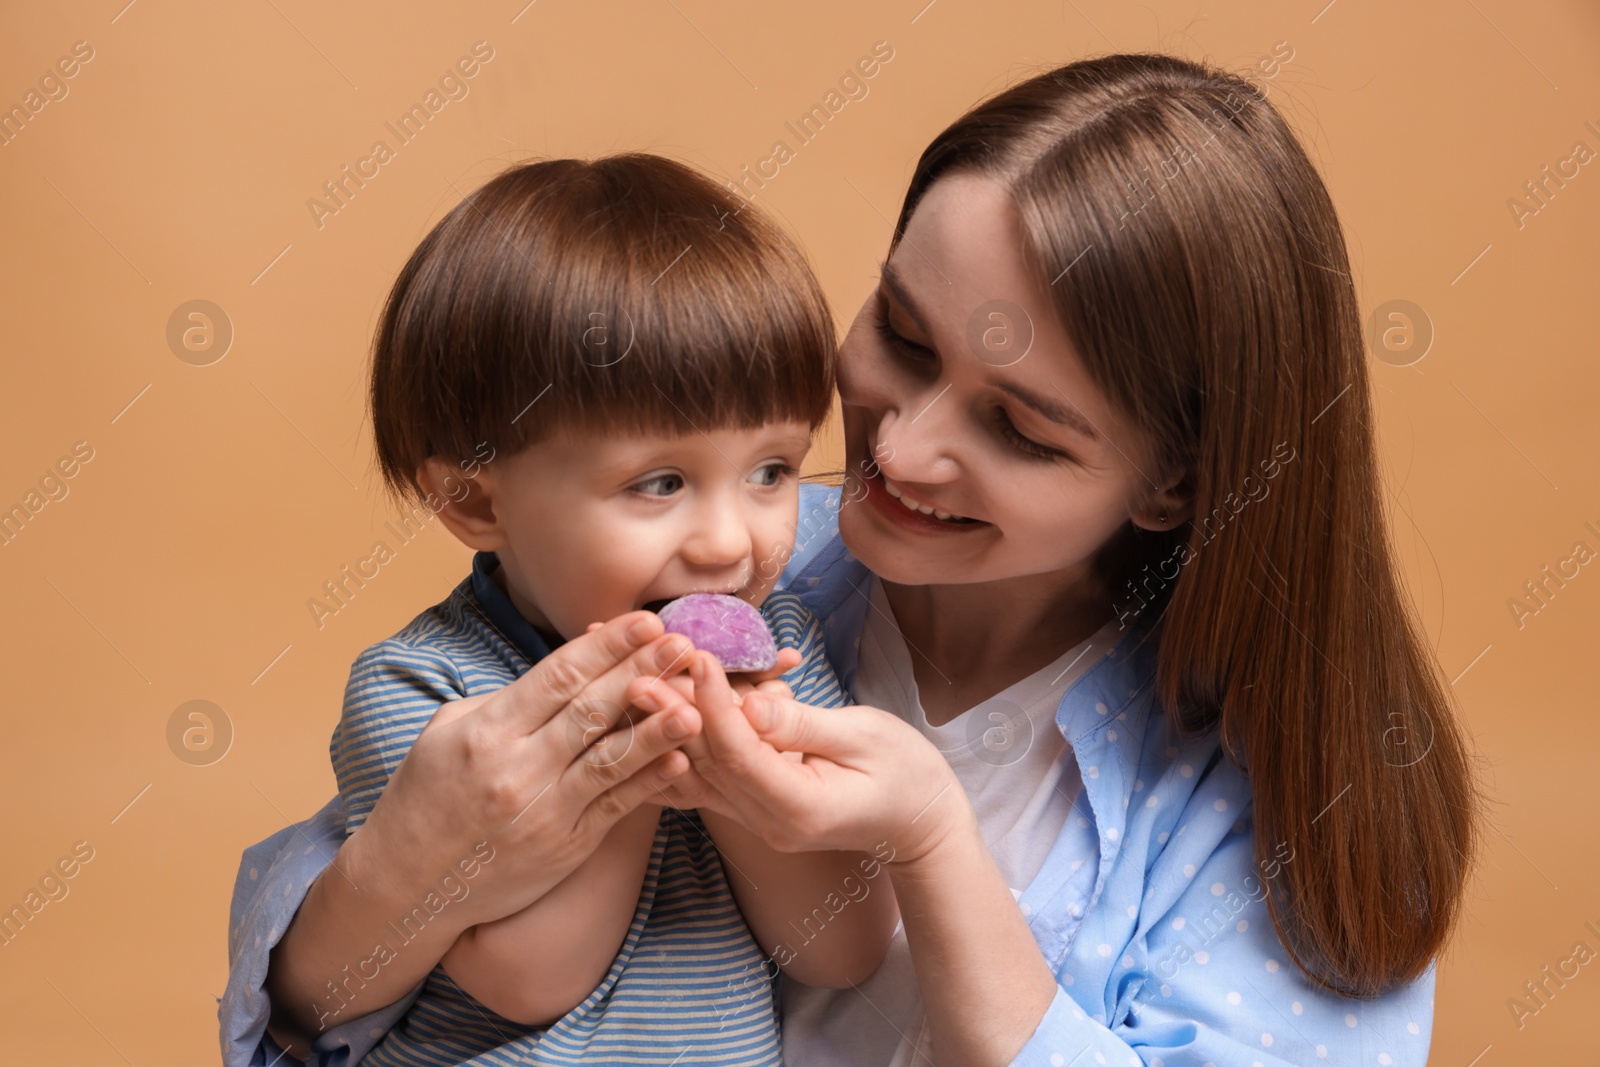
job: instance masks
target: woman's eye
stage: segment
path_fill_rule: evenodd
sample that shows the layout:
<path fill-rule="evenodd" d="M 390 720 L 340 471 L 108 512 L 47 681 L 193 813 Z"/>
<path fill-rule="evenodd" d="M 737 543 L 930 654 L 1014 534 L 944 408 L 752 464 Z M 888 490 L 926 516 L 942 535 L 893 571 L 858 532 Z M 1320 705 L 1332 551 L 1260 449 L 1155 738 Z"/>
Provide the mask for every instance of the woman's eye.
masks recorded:
<path fill-rule="evenodd" d="M 1034 441 L 1024 435 L 1017 429 L 1004 408 L 996 408 L 996 421 L 1001 434 L 1012 446 L 1025 453 L 1038 458 L 1047 459 L 1068 459 L 1067 454 Z"/>
<path fill-rule="evenodd" d="M 880 308 L 874 318 L 874 325 L 881 338 L 892 348 L 904 356 L 918 360 L 926 360 L 934 356 L 932 350 L 909 340 L 896 331 L 890 323 L 886 312 Z"/>
<path fill-rule="evenodd" d="M 634 491 L 650 496 L 669 496 L 683 488 L 684 480 L 679 474 L 665 474 L 648 479 L 633 486 Z"/>
<path fill-rule="evenodd" d="M 773 462 L 758 468 L 751 476 L 751 480 L 763 487 L 772 487 L 782 484 L 785 478 L 792 474 L 798 473 L 796 468 L 786 463 L 780 462 Z"/>

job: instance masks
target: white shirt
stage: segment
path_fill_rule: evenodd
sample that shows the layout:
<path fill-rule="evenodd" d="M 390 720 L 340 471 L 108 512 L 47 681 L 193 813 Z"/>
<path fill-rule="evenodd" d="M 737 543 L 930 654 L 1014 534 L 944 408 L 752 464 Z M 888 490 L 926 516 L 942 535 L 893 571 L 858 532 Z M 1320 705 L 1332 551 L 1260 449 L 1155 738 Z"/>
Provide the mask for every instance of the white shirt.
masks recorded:
<path fill-rule="evenodd" d="M 1059 835 L 1082 785 L 1076 761 L 1054 718 L 1064 691 L 1115 645 L 1117 633 L 1114 621 L 1052 663 L 942 725 L 930 725 L 922 708 L 910 655 L 878 578 L 873 578 L 860 644 L 854 694 L 857 703 L 884 709 L 915 725 L 945 756 L 974 808 L 982 835 L 1015 899 L 1033 879 Z M 831 990 L 784 982 L 782 1034 L 785 1063 L 807 1067 L 908 1067 L 932 1063 L 931 1040 L 902 923 L 894 933 L 882 966 L 855 989 Z"/>

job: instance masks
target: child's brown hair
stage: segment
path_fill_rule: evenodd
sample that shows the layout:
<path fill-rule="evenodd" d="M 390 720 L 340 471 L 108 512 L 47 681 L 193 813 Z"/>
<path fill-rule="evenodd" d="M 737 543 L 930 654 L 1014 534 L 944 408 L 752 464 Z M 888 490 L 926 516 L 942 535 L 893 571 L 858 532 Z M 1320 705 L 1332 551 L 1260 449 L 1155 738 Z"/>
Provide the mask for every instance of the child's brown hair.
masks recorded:
<path fill-rule="evenodd" d="M 728 190 L 683 164 L 650 154 L 628 153 L 592 160 L 548 160 L 515 165 L 472 193 L 433 228 L 403 267 L 388 297 L 374 343 L 369 397 L 379 466 L 386 486 L 399 498 L 424 498 L 415 476 L 425 459 L 514 454 L 557 431 L 690 433 L 797 418 L 817 427 L 829 412 L 835 381 L 836 338 L 826 299 L 799 249 L 773 223 Z"/>

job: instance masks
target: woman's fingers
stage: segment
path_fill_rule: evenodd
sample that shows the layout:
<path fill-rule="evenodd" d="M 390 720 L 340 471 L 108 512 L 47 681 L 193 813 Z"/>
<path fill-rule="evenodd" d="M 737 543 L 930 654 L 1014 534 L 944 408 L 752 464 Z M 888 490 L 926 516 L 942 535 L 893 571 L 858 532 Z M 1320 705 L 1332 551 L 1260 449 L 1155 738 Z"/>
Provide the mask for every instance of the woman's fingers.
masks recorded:
<path fill-rule="evenodd" d="M 672 653 L 661 655 L 663 629 L 659 617 L 650 611 L 629 612 L 563 644 L 500 692 L 500 698 L 486 713 L 509 733 L 532 734 L 584 694 L 592 701 L 609 699 L 615 703 L 627 681 L 637 674 L 658 673 L 687 644 L 674 646 Z M 614 678 L 615 685 L 595 689 L 595 683 L 612 676 L 621 668 L 626 676 Z M 621 715 L 620 705 L 615 708 L 616 717 Z"/>
<path fill-rule="evenodd" d="M 569 702 L 564 713 L 553 718 L 531 740 L 538 746 L 555 739 L 565 760 L 570 761 L 583 755 L 585 750 L 599 743 L 613 743 L 612 735 L 620 732 L 628 724 L 640 718 L 625 697 L 627 686 L 636 678 L 646 674 L 657 678 L 662 671 L 682 671 L 692 646 L 687 638 L 677 635 L 666 635 L 642 649 L 593 681 Z"/>
<path fill-rule="evenodd" d="M 634 705 L 653 715 L 661 715 L 677 708 L 693 708 L 693 683 L 682 674 L 668 679 L 656 678 L 638 678 L 629 683 L 624 696 Z M 695 766 L 704 765 L 709 757 L 702 725 L 702 729 L 684 740 L 680 746 Z"/>
<path fill-rule="evenodd" d="M 779 679 L 771 679 L 760 683 L 754 688 L 758 691 L 772 694 L 789 699 L 794 699 L 794 694 L 788 684 Z"/>
<path fill-rule="evenodd" d="M 688 704 L 677 683 L 651 679 L 636 680 L 628 689 L 629 696 L 659 716 L 678 708 L 694 708 L 701 715 L 702 729 L 681 744 L 695 769 L 695 775 L 705 782 L 711 798 L 700 797 L 700 804 L 743 822 L 756 815 L 757 806 L 739 786 L 740 776 L 726 773 L 732 764 L 744 765 L 778 756 L 758 738 L 745 720 L 724 672 L 712 654 L 697 650 L 691 657 L 690 676 L 695 683 L 694 704 Z M 709 738 L 715 728 L 720 736 L 715 752 Z M 762 684 L 779 686 L 787 691 L 780 681 Z"/>
<path fill-rule="evenodd" d="M 756 808 L 768 815 L 786 806 L 795 796 L 796 776 L 810 774 L 806 768 L 788 761 L 753 730 L 742 708 L 741 698 L 735 695 L 715 658 L 696 652 L 690 672 L 696 687 L 695 704 L 703 716 L 703 740 L 706 774 L 723 794 L 736 797 L 748 817 L 759 818 Z M 758 695 L 754 690 L 742 699 L 752 699 Z"/>
<path fill-rule="evenodd" d="M 680 635 L 668 634 L 658 638 L 615 665 L 585 686 L 566 705 L 564 711 L 548 719 L 530 740 L 539 748 L 555 744 L 565 763 L 581 756 L 586 749 L 640 716 L 626 695 L 629 684 L 638 679 L 663 679 L 685 671 L 693 647 L 689 639 Z"/>
<path fill-rule="evenodd" d="M 668 802 L 665 790 L 689 770 L 689 760 L 680 751 L 669 751 L 657 757 L 635 773 L 594 797 L 578 817 L 574 826 L 574 835 L 580 840 L 597 840 L 620 819 L 640 805 L 646 803 L 664 804 Z"/>
<path fill-rule="evenodd" d="M 694 687 L 692 679 L 688 675 L 686 666 L 684 671 L 672 674 L 660 679 L 649 679 L 672 687 L 685 703 L 693 703 L 694 697 Z"/>
<path fill-rule="evenodd" d="M 684 705 L 647 717 L 637 724 L 629 724 L 596 738 L 581 755 L 568 765 L 556 785 L 572 803 L 587 806 L 597 797 L 627 779 L 641 773 L 643 768 L 693 738 L 702 729 L 702 718 L 694 706 Z"/>
<path fill-rule="evenodd" d="M 949 820 L 971 816 L 971 810 L 945 756 L 912 725 L 886 711 L 871 707 L 815 708 L 760 692 L 748 695 L 743 708 L 757 735 L 786 755 L 803 754 L 801 763 L 786 763 L 789 779 L 765 772 L 738 783 L 744 791 L 792 825 L 806 827 L 798 834 L 797 847 L 871 850 L 878 841 L 891 840 L 902 856 L 919 856 L 953 824 Z"/>
<path fill-rule="evenodd" d="M 770 691 L 759 690 L 746 696 L 743 703 L 744 717 L 759 738 L 777 749 L 824 756 L 838 763 L 849 765 L 851 756 L 859 751 L 874 723 L 851 708 L 815 708 Z"/>
<path fill-rule="evenodd" d="M 694 686 L 694 703 L 705 718 L 707 743 L 714 758 L 721 762 L 748 752 L 752 746 L 759 746 L 760 740 L 749 729 L 745 729 L 740 710 L 740 696 L 734 692 L 721 665 L 712 654 L 697 651 L 692 654 L 689 674 Z"/>

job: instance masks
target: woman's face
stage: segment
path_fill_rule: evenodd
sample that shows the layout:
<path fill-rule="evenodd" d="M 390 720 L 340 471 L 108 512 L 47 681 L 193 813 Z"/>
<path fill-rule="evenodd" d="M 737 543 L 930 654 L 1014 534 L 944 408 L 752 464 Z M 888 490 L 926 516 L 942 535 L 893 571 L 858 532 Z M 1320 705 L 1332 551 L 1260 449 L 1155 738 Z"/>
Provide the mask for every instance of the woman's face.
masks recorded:
<path fill-rule="evenodd" d="M 952 174 L 932 184 L 842 345 L 840 379 L 849 481 L 840 518 L 841 535 L 851 552 L 884 580 L 904 585 L 945 585 L 1050 576 L 1071 586 L 1088 577 L 1095 552 L 1130 518 L 1149 529 L 1166 528 L 1157 519 L 1172 498 L 1158 495 L 1142 435 L 1122 422 L 1091 380 L 1053 311 L 1047 284 L 1033 276 L 1023 257 L 1021 222 L 1007 193 L 992 179 Z"/>

